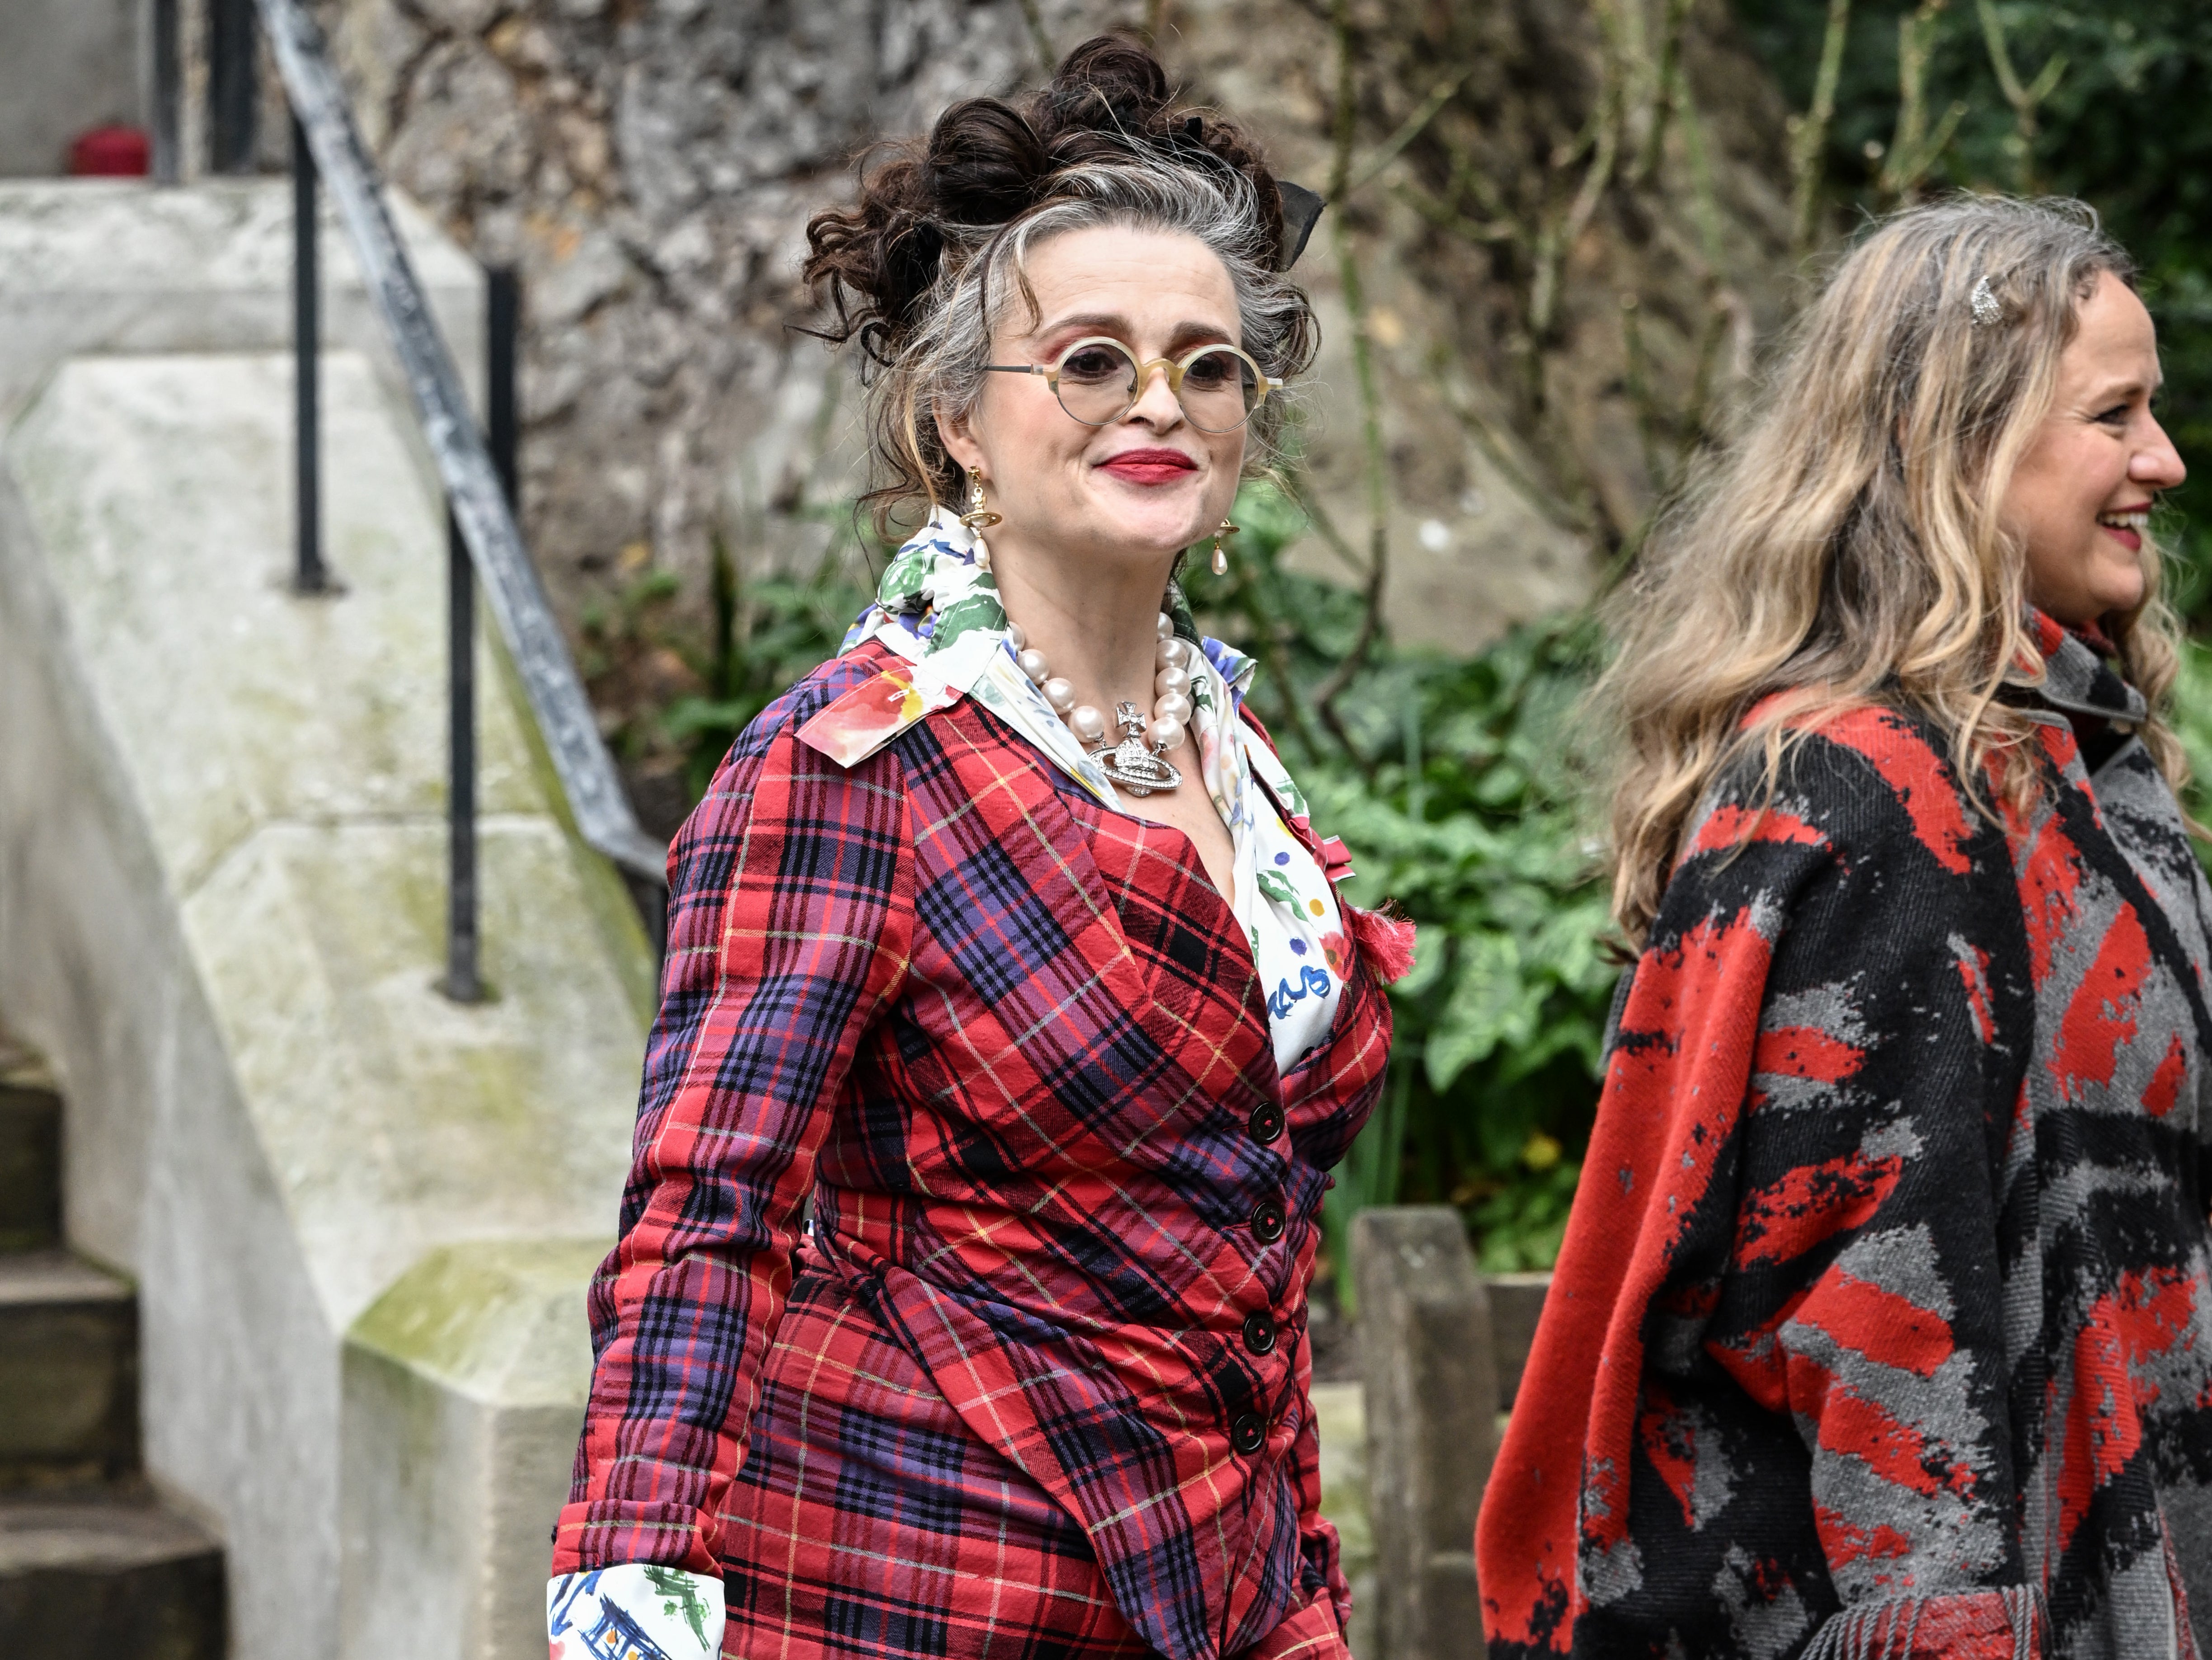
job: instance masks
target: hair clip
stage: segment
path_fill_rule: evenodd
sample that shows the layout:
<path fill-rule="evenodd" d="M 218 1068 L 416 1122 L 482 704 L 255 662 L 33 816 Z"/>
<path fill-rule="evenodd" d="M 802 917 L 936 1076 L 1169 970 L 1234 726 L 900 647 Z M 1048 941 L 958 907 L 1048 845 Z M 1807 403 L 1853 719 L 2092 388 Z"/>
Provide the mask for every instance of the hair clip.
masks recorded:
<path fill-rule="evenodd" d="M 1279 269 L 1288 271 L 1303 252 L 1326 202 L 1322 197 L 1289 180 L 1277 179 L 1277 186 L 1281 200 L 1285 222 L 1284 242 L 1285 254 Z"/>
<path fill-rule="evenodd" d="M 1978 282 L 1969 295 L 1973 323 L 1976 327 L 1994 326 L 2002 322 L 2004 315 L 2002 304 L 1994 294 L 1990 277 L 1985 274 Z"/>

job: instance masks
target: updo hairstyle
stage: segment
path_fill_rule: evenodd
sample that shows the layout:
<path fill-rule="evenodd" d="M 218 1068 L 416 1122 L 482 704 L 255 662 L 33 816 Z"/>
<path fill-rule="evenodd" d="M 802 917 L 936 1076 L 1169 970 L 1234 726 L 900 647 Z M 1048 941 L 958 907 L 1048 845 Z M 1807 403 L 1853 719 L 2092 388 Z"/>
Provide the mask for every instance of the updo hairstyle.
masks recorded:
<path fill-rule="evenodd" d="M 965 476 L 941 444 L 933 416 L 965 417 L 979 399 L 993 336 L 1018 292 L 1037 321 L 1038 306 L 1025 274 L 1028 252 L 1055 234 L 1100 226 L 1191 234 L 1222 259 L 1238 297 L 1243 348 L 1273 380 L 1288 379 L 1310 363 L 1318 330 L 1306 295 L 1281 273 L 1287 260 L 1283 197 L 1250 137 L 1217 113 L 1175 106 L 1162 65 L 1131 40 L 1104 35 L 1073 50 L 1045 89 L 1015 100 L 975 98 L 950 106 L 926 141 L 907 141 L 861 175 L 855 204 L 817 214 L 809 223 L 805 283 L 836 314 L 822 337 L 860 343 L 880 482 L 868 495 L 879 532 L 888 535 L 902 506 L 962 500 Z M 1273 392 L 1252 416 L 1247 465 L 1262 465 L 1273 453 L 1285 409 Z"/>

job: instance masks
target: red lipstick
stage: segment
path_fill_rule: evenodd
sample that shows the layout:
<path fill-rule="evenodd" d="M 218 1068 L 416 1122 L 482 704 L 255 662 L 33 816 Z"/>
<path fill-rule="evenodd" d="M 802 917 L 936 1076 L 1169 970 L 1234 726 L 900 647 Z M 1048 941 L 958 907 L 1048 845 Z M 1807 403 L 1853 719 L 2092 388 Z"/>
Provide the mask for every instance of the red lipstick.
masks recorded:
<path fill-rule="evenodd" d="M 1181 451 L 1164 447 L 1150 447 L 1122 451 L 1097 464 L 1101 469 L 1130 483 L 1151 486 L 1168 484 L 1196 470 L 1196 461 Z"/>

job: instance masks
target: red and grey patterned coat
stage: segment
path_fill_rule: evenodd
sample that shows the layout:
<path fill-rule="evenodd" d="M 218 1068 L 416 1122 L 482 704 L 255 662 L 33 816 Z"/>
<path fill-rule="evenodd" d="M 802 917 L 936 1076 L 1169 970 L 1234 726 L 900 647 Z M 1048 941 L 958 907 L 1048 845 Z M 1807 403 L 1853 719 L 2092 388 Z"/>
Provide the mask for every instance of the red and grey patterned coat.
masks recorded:
<path fill-rule="evenodd" d="M 1364 966 L 1352 964 L 1329 1037 L 1279 1077 L 1250 947 L 1178 830 L 1109 812 L 973 698 L 933 714 L 849 771 L 797 738 L 810 715 L 897 660 L 872 642 L 826 665 L 748 729 L 677 844 L 666 999 L 650 1044 L 622 1240 L 592 1291 L 597 1365 L 573 1493 L 556 1529 L 555 1573 L 635 1562 L 722 1577 L 729 1602 L 724 1653 L 1033 1657 L 1337 1655 L 1346 1593 L 1319 1498 L 1304 1310 L 1323 1189 L 1380 1089 L 1389 1036 L 1386 1002 Z"/>
<path fill-rule="evenodd" d="M 2048 678 L 2018 699 L 2033 713 L 2050 787 L 2035 811 L 1978 816 L 1924 723 L 1879 708 L 1836 718 L 1796 751 L 1770 812 L 1745 783 L 1717 792 L 1688 841 L 1621 1007 L 1598 1119 L 1554 1284 L 1478 1529 L 1478 1562 L 1492 1655 L 2131 1659 L 2212 1652 L 2212 1286 L 2207 1223 L 2208 891 L 2172 795 L 2124 724 L 2142 705 L 2082 642 L 2037 617 Z"/>

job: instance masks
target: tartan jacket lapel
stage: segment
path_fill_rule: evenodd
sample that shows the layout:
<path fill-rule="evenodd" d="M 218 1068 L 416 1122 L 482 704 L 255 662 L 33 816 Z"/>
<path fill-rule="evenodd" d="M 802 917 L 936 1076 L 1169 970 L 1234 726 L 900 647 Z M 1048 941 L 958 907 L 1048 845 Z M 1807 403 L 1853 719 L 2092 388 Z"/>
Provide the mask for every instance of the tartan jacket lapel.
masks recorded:
<path fill-rule="evenodd" d="M 1097 1063 L 1131 1073 L 1116 1092 L 1115 1140 L 1141 1162 L 1175 1156 L 1159 1139 L 1188 1134 L 1199 1121 L 1226 1115 L 1241 1123 L 1261 1101 L 1280 1094 L 1257 970 L 1229 907 L 1201 879 L 1174 859 L 1180 836 L 1163 826 L 1142 827 L 1093 803 L 988 711 L 970 702 L 931 721 L 959 788 L 973 803 L 976 821 L 953 839 L 959 844 L 985 836 L 994 851 L 977 862 L 1018 877 L 1027 915 L 1018 921 L 1009 905 L 1003 926 L 1042 946 L 1065 939 L 1078 961 L 1018 982 L 985 974 L 996 1018 L 1032 1032 L 1024 1044 L 1057 1043 L 1060 1065 L 1082 1072 Z M 1121 1021 L 1133 1021 L 1144 1040 L 1135 1044 L 1107 1036 Z M 1077 972 L 1092 983 L 1072 1008 L 1065 1001 Z"/>

